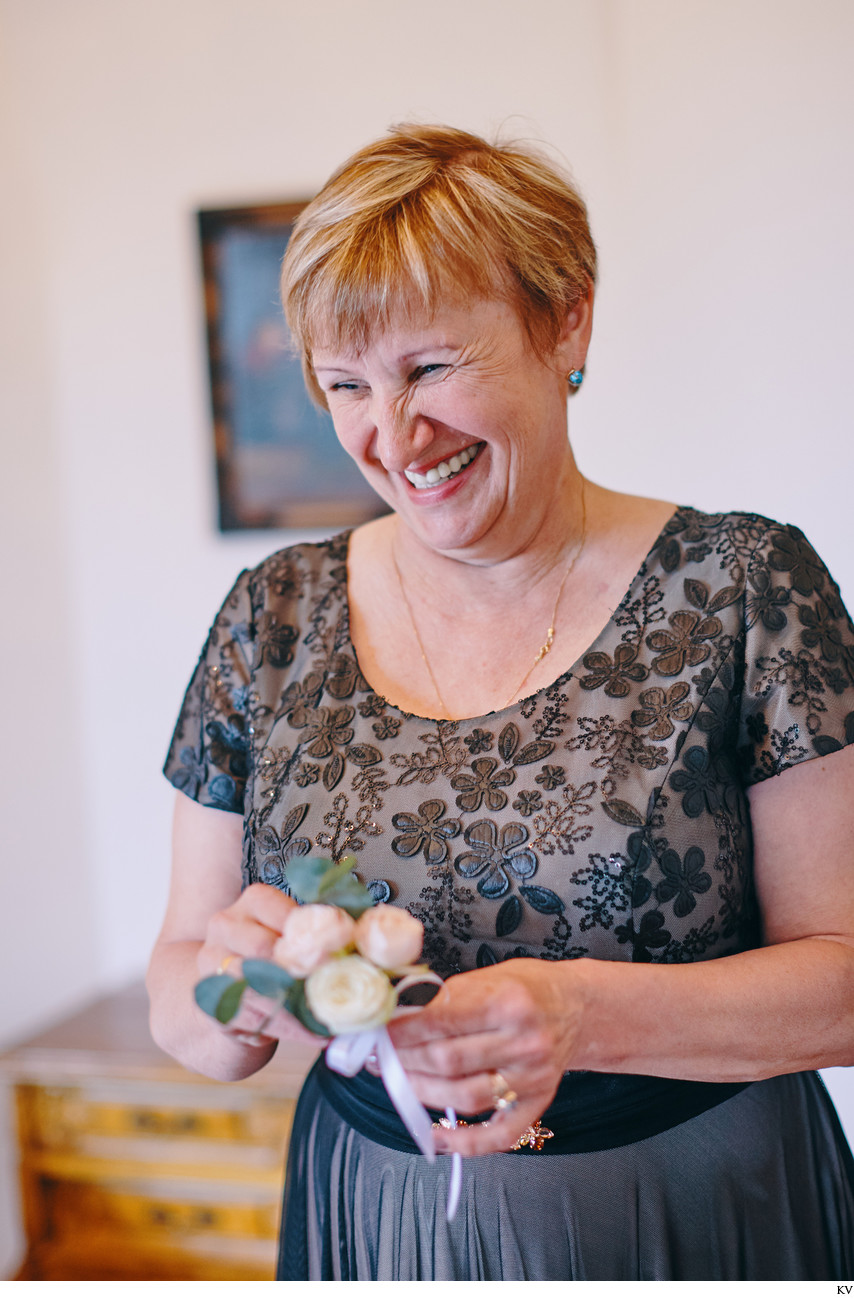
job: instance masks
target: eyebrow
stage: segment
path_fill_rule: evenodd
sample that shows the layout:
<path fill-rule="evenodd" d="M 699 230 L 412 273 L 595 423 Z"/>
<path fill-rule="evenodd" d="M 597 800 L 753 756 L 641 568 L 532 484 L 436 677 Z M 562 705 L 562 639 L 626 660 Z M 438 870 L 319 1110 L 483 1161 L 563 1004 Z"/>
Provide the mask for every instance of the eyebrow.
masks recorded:
<path fill-rule="evenodd" d="M 438 343 L 433 342 L 414 348 L 400 356 L 399 361 L 403 364 L 408 364 L 427 353 L 436 352 L 458 352 L 462 350 L 463 344 L 455 342 L 442 341 Z M 344 372 L 359 364 L 359 358 L 341 364 L 337 357 L 327 362 L 319 361 L 313 358 L 313 367 L 316 373 L 323 371 L 332 372 Z"/>

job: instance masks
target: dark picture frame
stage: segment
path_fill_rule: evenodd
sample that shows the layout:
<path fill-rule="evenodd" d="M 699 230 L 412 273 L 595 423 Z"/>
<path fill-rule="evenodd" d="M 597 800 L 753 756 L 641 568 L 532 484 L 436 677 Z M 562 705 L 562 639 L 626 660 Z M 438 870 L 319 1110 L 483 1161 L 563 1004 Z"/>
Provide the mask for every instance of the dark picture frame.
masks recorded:
<path fill-rule="evenodd" d="M 375 494 L 337 440 L 328 414 L 314 406 L 305 389 L 299 359 L 291 352 L 279 297 L 279 270 L 290 233 L 305 202 L 280 202 L 239 207 L 200 210 L 196 213 L 201 247 L 211 400 L 221 530 L 283 528 L 350 527 L 387 512 L 387 505 Z"/>

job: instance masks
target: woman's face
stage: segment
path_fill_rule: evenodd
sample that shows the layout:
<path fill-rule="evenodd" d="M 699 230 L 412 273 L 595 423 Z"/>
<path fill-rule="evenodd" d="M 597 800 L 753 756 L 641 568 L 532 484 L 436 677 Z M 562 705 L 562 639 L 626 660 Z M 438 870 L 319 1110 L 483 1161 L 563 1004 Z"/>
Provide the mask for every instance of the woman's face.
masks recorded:
<path fill-rule="evenodd" d="M 566 427 L 566 373 L 584 362 L 590 311 L 587 302 L 571 313 L 555 352 L 544 360 L 532 352 L 526 332 L 511 306 L 496 299 L 444 305 L 429 322 L 402 316 L 359 351 L 347 346 L 315 349 L 312 358 L 318 381 L 325 394 L 339 440 L 369 482 L 423 544 L 457 558 L 491 563 L 519 552 L 531 540 L 564 483 L 570 459 Z"/>

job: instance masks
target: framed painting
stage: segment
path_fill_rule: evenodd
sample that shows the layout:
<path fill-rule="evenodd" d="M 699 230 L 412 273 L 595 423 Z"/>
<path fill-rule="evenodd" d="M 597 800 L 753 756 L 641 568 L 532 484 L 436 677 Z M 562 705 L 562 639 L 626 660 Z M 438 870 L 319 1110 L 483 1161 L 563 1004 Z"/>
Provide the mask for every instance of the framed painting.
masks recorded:
<path fill-rule="evenodd" d="M 299 360 L 291 353 L 277 287 L 282 257 L 302 203 L 274 203 L 240 208 L 205 210 L 197 212 L 203 270 L 210 382 L 221 530 L 278 528 L 349 527 L 387 512 L 387 506 L 372 490 L 337 441 L 329 415 L 315 407 L 305 391 Z"/>

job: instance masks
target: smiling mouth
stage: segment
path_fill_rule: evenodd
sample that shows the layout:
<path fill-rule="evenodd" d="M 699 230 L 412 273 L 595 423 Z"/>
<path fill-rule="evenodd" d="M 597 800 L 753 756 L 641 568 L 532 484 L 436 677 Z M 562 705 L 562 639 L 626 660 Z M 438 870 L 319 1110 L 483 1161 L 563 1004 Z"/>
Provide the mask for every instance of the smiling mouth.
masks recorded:
<path fill-rule="evenodd" d="M 430 469 L 423 475 L 414 471 L 404 470 L 404 474 L 408 481 L 418 490 L 422 490 L 453 478 L 475 459 L 483 443 L 477 443 L 441 462 Z"/>

